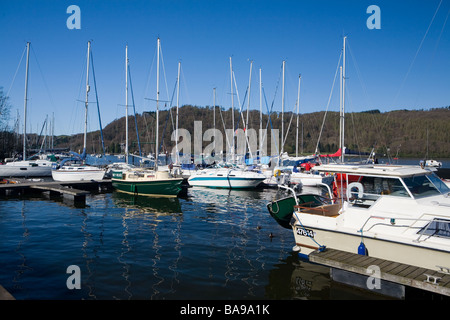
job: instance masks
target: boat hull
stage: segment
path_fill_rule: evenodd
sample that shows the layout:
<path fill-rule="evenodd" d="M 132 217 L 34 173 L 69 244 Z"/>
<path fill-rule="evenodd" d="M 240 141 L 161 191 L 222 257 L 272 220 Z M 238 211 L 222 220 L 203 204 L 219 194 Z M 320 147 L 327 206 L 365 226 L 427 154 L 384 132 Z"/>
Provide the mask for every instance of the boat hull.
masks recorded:
<path fill-rule="evenodd" d="M 307 173 L 292 173 L 290 177 L 290 182 L 293 184 L 302 184 L 302 186 L 316 186 L 322 184 L 324 184 L 331 185 L 334 179 L 333 176 L 325 176 Z"/>
<path fill-rule="evenodd" d="M 183 178 L 152 178 L 146 177 L 133 179 L 131 178 L 127 178 L 123 179 L 122 172 L 113 172 L 112 185 L 117 191 L 135 195 L 153 196 L 160 197 L 175 197 L 179 194 L 182 189 Z"/>
<path fill-rule="evenodd" d="M 287 197 L 276 201 L 270 202 L 267 206 L 269 212 L 271 216 L 275 219 L 278 224 L 287 229 L 291 229 L 290 223 L 293 213 L 293 209 L 296 203 L 294 196 L 290 196 L 292 197 Z"/>
<path fill-rule="evenodd" d="M 271 216 L 276 220 L 278 224 L 285 228 L 290 229 L 292 228 L 291 221 L 294 211 L 294 207 L 298 204 L 299 205 L 306 206 L 312 208 L 322 205 L 326 201 L 325 198 L 315 194 L 301 194 L 296 196 L 297 198 L 297 203 L 294 196 L 290 196 L 270 202 L 266 205 Z"/>
<path fill-rule="evenodd" d="M 266 178 L 265 176 L 259 173 L 248 171 L 232 170 L 201 170 L 191 176 L 188 180 L 189 185 L 194 186 L 198 186 L 216 188 L 241 189 L 245 189 L 254 188 L 261 184 Z"/>
<path fill-rule="evenodd" d="M 450 267 L 450 253 L 447 251 L 417 246 L 417 245 L 391 241 L 378 238 L 364 237 L 363 242 L 368 256 L 420 267 L 432 270 L 441 271 L 439 266 Z M 359 253 L 358 249 L 361 244 L 361 235 L 347 233 L 316 228 L 305 225 L 301 225 L 297 223 L 292 227 L 295 239 L 297 249 L 301 255 L 306 256 L 323 246 L 327 248 L 339 250 L 354 253 Z"/>
<path fill-rule="evenodd" d="M 51 176 L 52 168 L 52 162 L 46 161 L 36 160 L 38 161 L 20 161 L 8 163 L 0 166 L 0 177 L 40 177 Z"/>
<path fill-rule="evenodd" d="M 51 172 L 53 180 L 58 181 L 82 181 L 97 180 L 101 180 L 104 178 L 106 171 L 103 169 L 93 169 L 85 170 L 81 169 L 77 170 L 70 170 L 58 169 Z"/>

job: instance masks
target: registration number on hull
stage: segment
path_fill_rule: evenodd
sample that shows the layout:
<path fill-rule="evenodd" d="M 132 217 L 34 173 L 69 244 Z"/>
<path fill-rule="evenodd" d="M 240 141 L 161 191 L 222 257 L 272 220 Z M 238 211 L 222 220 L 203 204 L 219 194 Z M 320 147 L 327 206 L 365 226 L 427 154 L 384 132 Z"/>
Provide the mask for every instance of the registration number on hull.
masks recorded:
<path fill-rule="evenodd" d="M 301 227 L 297 227 L 296 230 L 297 235 L 313 238 L 314 238 L 314 231 L 310 229 L 308 229 Z"/>

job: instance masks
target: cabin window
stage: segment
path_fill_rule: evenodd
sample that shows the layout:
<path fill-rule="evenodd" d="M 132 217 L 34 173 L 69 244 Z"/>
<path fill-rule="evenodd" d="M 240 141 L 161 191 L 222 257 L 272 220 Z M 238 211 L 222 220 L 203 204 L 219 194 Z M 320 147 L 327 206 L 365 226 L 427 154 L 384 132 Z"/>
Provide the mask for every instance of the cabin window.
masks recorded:
<path fill-rule="evenodd" d="M 399 179 L 397 178 L 376 177 L 364 176 L 360 181 L 364 188 L 364 194 L 372 195 L 377 197 L 381 195 L 389 195 L 405 197 L 410 197 L 407 191 Z"/>
<path fill-rule="evenodd" d="M 421 198 L 429 196 L 439 195 L 440 192 L 426 175 L 417 175 L 419 176 L 414 176 L 403 179 L 406 185 L 412 194 L 416 198 Z"/>
<path fill-rule="evenodd" d="M 418 234 L 448 238 L 450 238 L 450 220 L 435 219 L 432 221 L 419 231 Z"/>
<path fill-rule="evenodd" d="M 439 191 L 443 194 L 449 193 L 450 192 L 450 188 L 435 174 L 433 173 L 428 175 L 427 176 L 427 177 Z"/>

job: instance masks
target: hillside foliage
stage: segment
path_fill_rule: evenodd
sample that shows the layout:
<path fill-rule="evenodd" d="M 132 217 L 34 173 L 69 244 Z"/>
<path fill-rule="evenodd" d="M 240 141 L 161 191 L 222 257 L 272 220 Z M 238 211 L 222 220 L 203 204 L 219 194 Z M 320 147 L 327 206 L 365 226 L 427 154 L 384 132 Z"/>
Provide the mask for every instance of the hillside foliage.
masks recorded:
<path fill-rule="evenodd" d="M 345 114 L 345 144 L 347 148 L 362 152 L 369 152 L 373 150 L 380 156 L 390 156 L 427 158 L 450 158 L 450 107 L 422 110 L 398 110 L 383 113 L 377 110 Z M 298 150 L 300 154 L 313 154 L 318 145 L 319 152 L 323 154 L 336 152 L 339 147 L 339 112 L 320 112 L 299 114 L 299 133 Z M 209 106 L 203 107 L 185 105 L 179 109 L 179 127 L 189 131 L 193 142 L 195 121 L 201 121 L 203 133 L 214 126 L 214 108 Z M 123 152 L 125 143 L 125 116 L 111 122 L 103 128 L 105 153 L 117 154 Z M 141 150 L 143 154 L 153 153 L 155 149 L 155 111 L 151 111 L 136 115 Z M 176 143 L 170 139 L 175 127 L 176 108 L 159 111 L 159 135 L 161 143 L 161 152 L 170 152 Z M 296 125 L 297 115 L 287 111 L 284 115 L 284 130 L 288 130 L 284 151 L 295 156 L 296 140 Z M 54 137 L 54 148 L 67 148 L 79 153 L 82 149 L 83 134 L 74 135 L 63 135 Z M 215 107 L 215 127 L 223 133 L 223 147 L 226 143 L 224 129 L 232 129 L 232 110 L 220 107 Z M 88 153 L 102 153 L 100 130 L 88 133 Z M 129 116 L 129 151 L 138 154 L 139 150 L 134 116 Z M 263 114 L 262 127 L 267 129 L 274 128 L 281 130 L 281 114 L 272 113 L 269 120 L 268 114 Z M 249 113 L 249 127 L 259 132 L 260 124 L 260 112 L 252 109 Z M 9 139 L 4 138 L 1 147 L 7 148 L 1 152 L 4 157 L 12 155 L 11 143 L 6 143 Z M 239 112 L 235 109 L 235 128 L 244 128 Z M 17 151 L 21 151 L 20 134 L 16 145 Z M 203 147 L 211 143 L 211 141 L 203 141 Z M 242 115 L 246 120 L 246 111 Z M 29 140 L 37 137 L 30 136 Z"/>
<path fill-rule="evenodd" d="M 417 157 L 422 158 L 426 156 L 437 158 L 450 158 L 450 107 L 425 110 L 399 110 L 382 113 L 377 110 L 345 114 L 345 144 L 347 148 L 364 152 L 369 152 L 373 149 L 377 154 L 406 157 Z M 324 122 L 325 111 L 301 114 L 299 118 L 299 137 L 298 148 L 300 153 L 307 154 L 313 153 L 318 145 L 320 153 L 333 153 L 338 150 L 339 124 L 339 112 L 327 112 Z M 202 132 L 214 126 L 214 114 L 213 107 L 202 107 L 186 105 L 179 109 L 179 127 L 189 131 L 193 138 L 194 128 L 194 121 L 202 121 Z M 154 152 L 155 140 L 155 112 L 145 112 L 136 116 L 142 153 Z M 104 143 L 108 153 L 120 153 L 125 141 L 125 116 L 110 123 L 103 129 Z M 175 128 L 176 108 L 165 110 L 159 112 L 159 136 L 162 141 L 162 152 L 171 151 L 174 144 L 170 137 Z M 289 129 L 284 150 L 290 154 L 295 154 L 296 142 L 296 115 L 289 112 L 284 114 L 284 130 Z M 227 130 L 232 128 L 232 110 L 216 107 L 215 114 L 215 127 L 221 131 L 225 141 L 224 125 Z M 82 146 L 82 134 L 70 136 L 60 136 L 55 138 L 56 147 L 67 147 L 73 150 L 80 150 Z M 129 140 L 130 152 L 138 152 L 137 136 L 134 117 L 129 115 Z M 271 114 L 270 122 L 267 114 L 263 114 L 263 128 L 277 128 L 281 130 L 281 114 Z M 100 133 L 98 131 L 89 133 L 88 139 L 90 146 L 88 152 L 101 152 Z M 260 115 L 258 110 L 250 110 L 248 127 L 258 131 L 260 127 Z M 235 110 L 235 128 L 243 128 L 242 121 L 237 110 Z M 212 142 L 204 140 L 203 147 Z M 322 135 L 318 141 L 323 122 Z M 246 112 L 241 115 L 246 119 Z"/>

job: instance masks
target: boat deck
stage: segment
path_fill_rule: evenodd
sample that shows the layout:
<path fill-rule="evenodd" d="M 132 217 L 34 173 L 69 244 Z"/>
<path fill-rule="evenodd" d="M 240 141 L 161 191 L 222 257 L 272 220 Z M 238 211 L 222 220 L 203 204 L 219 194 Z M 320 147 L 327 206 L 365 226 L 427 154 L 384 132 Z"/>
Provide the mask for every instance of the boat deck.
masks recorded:
<path fill-rule="evenodd" d="M 309 255 L 309 260 L 315 263 L 350 272 L 350 273 L 362 275 L 368 277 L 373 274 L 367 271 L 373 266 L 378 267 L 380 271 L 379 278 L 392 283 L 415 288 L 446 296 L 450 296 L 450 270 L 444 269 L 440 272 L 423 268 L 376 258 L 327 248 L 323 252 L 315 251 Z"/>

